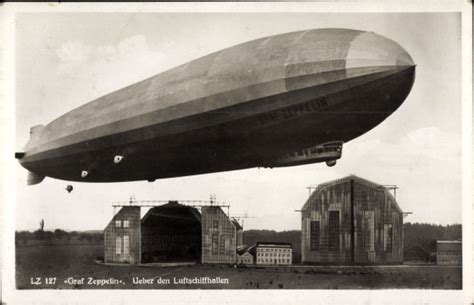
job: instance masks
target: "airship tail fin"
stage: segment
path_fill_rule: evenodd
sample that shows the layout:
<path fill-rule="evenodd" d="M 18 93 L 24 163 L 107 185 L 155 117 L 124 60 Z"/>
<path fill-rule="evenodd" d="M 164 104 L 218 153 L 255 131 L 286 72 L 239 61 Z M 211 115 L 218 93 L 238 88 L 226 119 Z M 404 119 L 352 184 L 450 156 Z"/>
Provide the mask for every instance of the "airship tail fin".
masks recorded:
<path fill-rule="evenodd" d="M 45 176 L 39 175 L 33 172 L 29 171 L 28 170 L 27 185 L 33 185 L 41 183 L 44 180 Z"/>

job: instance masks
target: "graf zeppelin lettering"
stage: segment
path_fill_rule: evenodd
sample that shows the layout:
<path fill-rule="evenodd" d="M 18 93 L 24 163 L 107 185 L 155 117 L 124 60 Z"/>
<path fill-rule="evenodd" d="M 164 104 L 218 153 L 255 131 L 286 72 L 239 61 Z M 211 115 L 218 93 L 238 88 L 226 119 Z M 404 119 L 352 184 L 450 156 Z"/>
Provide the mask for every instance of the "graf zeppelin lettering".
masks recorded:
<path fill-rule="evenodd" d="M 298 105 L 291 106 L 272 112 L 262 115 L 259 118 L 260 123 L 264 125 L 282 120 L 290 119 L 304 114 L 313 112 L 318 111 L 327 107 L 328 103 L 325 97 L 323 96 L 317 98 Z"/>

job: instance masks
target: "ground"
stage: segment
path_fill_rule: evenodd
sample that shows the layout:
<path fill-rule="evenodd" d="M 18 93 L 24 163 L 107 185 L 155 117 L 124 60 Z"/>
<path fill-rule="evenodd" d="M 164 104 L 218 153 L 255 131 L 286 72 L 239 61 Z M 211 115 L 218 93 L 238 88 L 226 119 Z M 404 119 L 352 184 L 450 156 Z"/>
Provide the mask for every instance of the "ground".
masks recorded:
<path fill-rule="evenodd" d="M 16 249 L 16 272 L 18 289 L 40 289 L 44 288 L 77 289 L 167 289 L 199 288 L 218 289 L 224 288 L 233 289 L 386 289 L 391 288 L 462 289 L 462 268 L 450 266 L 422 265 L 373 266 L 350 267 L 346 266 L 305 266 L 297 265 L 285 267 L 253 267 L 241 268 L 232 266 L 214 265 L 170 266 L 165 267 L 149 266 L 128 266 L 105 265 L 96 263 L 95 258 L 103 256 L 103 247 L 101 243 L 84 242 L 79 244 L 18 245 Z M 201 279 L 207 277 L 221 283 L 213 284 L 203 284 Z M 174 283 L 184 279 L 195 282 L 186 284 Z M 137 279 L 145 279 L 140 284 Z M 202 283 L 197 283 L 196 277 Z"/>

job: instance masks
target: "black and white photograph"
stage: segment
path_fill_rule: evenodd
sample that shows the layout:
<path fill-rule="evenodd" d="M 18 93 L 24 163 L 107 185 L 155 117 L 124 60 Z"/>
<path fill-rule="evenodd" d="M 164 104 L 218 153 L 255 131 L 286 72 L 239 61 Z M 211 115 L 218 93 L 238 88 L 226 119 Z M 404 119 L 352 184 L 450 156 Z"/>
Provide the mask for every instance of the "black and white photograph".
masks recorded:
<path fill-rule="evenodd" d="M 290 299 L 293 290 L 326 302 L 332 294 L 351 300 L 351 290 L 363 304 L 390 304 L 398 293 L 407 293 L 415 304 L 472 303 L 471 180 L 471 102 L 466 97 L 472 87 L 466 87 L 466 39 L 464 2 L 457 9 L 416 11 L 384 10 L 317 10 L 318 6 L 287 5 L 288 10 L 238 9 L 208 5 L 191 8 L 159 6 L 152 9 L 94 10 L 53 9 L 56 4 L 18 10 L 11 14 L 9 57 L 11 91 L 1 112 L 11 129 L 12 150 L 7 157 L 9 173 L 2 172 L 9 194 L 3 231 L 2 251 L 4 303 L 18 305 L 17 294 L 30 301 L 34 296 L 61 290 L 78 296 L 96 293 L 145 295 L 151 293 L 162 298 L 172 289 L 190 301 L 197 292 L 201 303 L 215 290 L 230 304 L 251 302 L 239 299 L 239 295 Z M 385 293 L 392 295 L 389 302 L 379 298 Z M 66 298 L 55 302 L 77 304 Z M 288 303 L 311 302 L 305 298 Z M 366 296 L 377 292 L 377 299 Z"/>

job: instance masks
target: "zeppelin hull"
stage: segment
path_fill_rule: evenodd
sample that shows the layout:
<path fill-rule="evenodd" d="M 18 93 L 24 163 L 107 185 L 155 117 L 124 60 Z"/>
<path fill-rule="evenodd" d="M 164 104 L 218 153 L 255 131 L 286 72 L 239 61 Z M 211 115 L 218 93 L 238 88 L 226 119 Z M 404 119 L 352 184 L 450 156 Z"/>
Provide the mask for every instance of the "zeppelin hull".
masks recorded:
<path fill-rule="evenodd" d="M 378 125 L 399 107 L 408 95 L 414 80 L 414 66 L 408 54 L 395 43 L 375 34 L 356 31 L 331 29 L 290 33 L 248 43 L 213 54 L 134 85 L 125 92 L 135 91 L 134 99 L 127 101 L 125 93 L 108 96 L 76 109 L 48 125 L 35 143 L 29 143 L 30 149 L 20 161 L 24 167 L 35 173 L 66 180 L 92 182 L 111 182 L 156 179 L 264 166 L 279 156 L 330 141 L 350 141 Z M 161 103 L 147 102 L 137 97 L 151 95 L 151 87 L 161 89 Z M 261 63 L 249 57 L 262 48 L 276 53 Z M 365 44 L 383 49 L 369 53 Z M 233 56 L 240 59 L 240 65 L 231 60 Z M 321 40 L 311 40 L 304 45 L 304 37 Z M 120 162 L 113 162 L 115 156 L 123 157 Z"/>
<path fill-rule="evenodd" d="M 274 157 L 313 145 L 336 139 L 346 142 L 366 132 L 376 126 L 392 113 L 406 97 L 414 78 L 414 68 L 407 68 L 359 85 L 355 79 L 352 86 L 341 83 L 331 84 L 335 87 L 348 89 L 338 91 L 317 87 L 266 98 L 271 105 L 283 99 L 286 106 L 267 112 L 255 114 L 245 108 L 230 107 L 224 111 L 212 112 L 169 123 L 130 131 L 69 146 L 40 155 L 38 165 L 42 166 L 34 171 L 46 172 L 48 176 L 62 178 L 68 173 L 67 180 L 99 182 L 114 181 L 145 180 L 231 170 L 261 166 Z M 114 155 L 122 155 L 126 156 L 122 164 L 116 165 L 111 161 Z M 227 118 L 239 111 L 248 115 L 232 121 Z M 91 173 L 90 177 L 82 178 L 80 174 L 83 169 Z M 203 127 L 211 120 L 225 123 Z M 196 126 L 194 130 L 188 131 L 190 125 Z M 159 135 L 165 129 L 169 134 Z M 328 92 L 321 96 L 319 92 Z M 252 101 L 256 103 L 264 101 Z"/>

